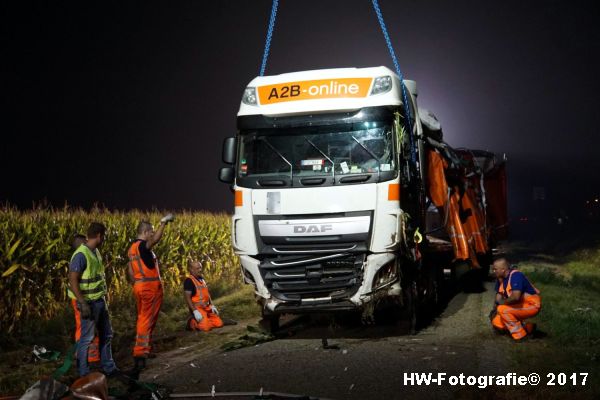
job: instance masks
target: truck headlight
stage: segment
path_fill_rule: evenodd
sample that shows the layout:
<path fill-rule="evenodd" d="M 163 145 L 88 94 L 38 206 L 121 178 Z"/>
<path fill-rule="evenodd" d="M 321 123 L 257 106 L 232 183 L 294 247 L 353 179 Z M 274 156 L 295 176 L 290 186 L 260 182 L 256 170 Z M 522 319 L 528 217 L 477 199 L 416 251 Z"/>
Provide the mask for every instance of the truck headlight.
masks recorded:
<path fill-rule="evenodd" d="M 370 95 L 373 95 L 385 93 L 391 90 L 392 88 L 392 77 L 390 76 L 383 76 L 375 78 L 372 89 Z"/>
<path fill-rule="evenodd" d="M 242 103 L 249 105 L 257 105 L 256 87 L 247 87 L 244 92 L 242 99 Z"/>
<path fill-rule="evenodd" d="M 395 259 L 387 264 L 380 268 L 373 278 L 372 286 L 372 290 L 374 291 L 392 282 L 396 279 L 397 275 L 397 264 Z"/>

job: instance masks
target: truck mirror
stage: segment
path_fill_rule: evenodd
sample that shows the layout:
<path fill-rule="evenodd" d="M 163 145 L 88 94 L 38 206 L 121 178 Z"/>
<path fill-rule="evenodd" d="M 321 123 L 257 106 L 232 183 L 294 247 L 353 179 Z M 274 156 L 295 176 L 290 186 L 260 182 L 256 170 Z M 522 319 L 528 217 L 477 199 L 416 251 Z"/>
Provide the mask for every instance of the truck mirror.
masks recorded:
<path fill-rule="evenodd" d="M 219 170 L 219 180 L 224 183 L 233 183 L 234 181 L 235 174 L 234 169 L 233 167 L 224 167 Z"/>
<path fill-rule="evenodd" d="M 235 137 L 229 137 L 223 142 L 222 159 L 224 163 L 232 165 L 235 163 L 236 155 L 236 142 Z"/>

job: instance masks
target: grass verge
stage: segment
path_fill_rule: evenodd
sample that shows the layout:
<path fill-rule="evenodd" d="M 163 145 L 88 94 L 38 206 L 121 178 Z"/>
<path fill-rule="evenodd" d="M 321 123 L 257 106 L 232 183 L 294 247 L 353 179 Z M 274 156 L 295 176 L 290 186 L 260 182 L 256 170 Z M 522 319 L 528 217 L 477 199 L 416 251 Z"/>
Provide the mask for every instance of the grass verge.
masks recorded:
<path fill-rule="evenodd" d="M 556 264 L 534 262 L 521 264 L 521 269 L 542 293 L 542 310 L 534 319 L 541 331 L 548 335 L 544 339 L 531 341 L 514 347 L 513 358 L 517 371 L 527 374 L 534 372 L 540 374 L 542 382 L 539 386 L 524 388 L 529 397 L 549 399 L 558 398 L 600 398 L 600 248 L 595 248 L 576 252 Z M 567 381 L 564 385 L 559 384 L 558 377 L 560 373 L 566 374 Z M 555 385 L 547 385 L 551 378 L 551 374 L 556 374 Z M 586 385 L 582 387 L 583 373 L 588 373 Z"/>
<path fill-rule="evenodd" d="M 71 308 L 65 305 L 64 310 L 49 321 L 30 321 L 24 330 L 28 334 L 16 336 L 5 334 L 0 335 L 2 346 L 0 350 L 0 394 L 21 394 L 32 384 L 42 376 L 49 375 L 62 364 L 62 355 L 59 361 L 35 362 L 31 355 L 34 344 L 45 346 L 48 350 L 58 350 L 64 355 L 73 343 L 74 317 Z M 188 312 L 184 302 L 182 291 L 171 291 L 165 293 L 163 304 L 155 332 L 156 352 L 167 351 L 189 342 L 208 341 L 204 338 L 200 338 L 193 332 L 185 332 L 185 326 L 188 316 Z M 114 332 L 113 345 L 113 354 L 118 366 L 126 369 L 131 363 L 131 352 L 135 331 L 136 310 L 133 296 L 122 298 L 110 305 L 111 317 Z M 216 284 L 211 285 L 211 294 L 222 317 L 235 320 L 245 320 L 261 315 L 255 301 L 252 287 L 246 285 Z M 77 377 L 74 365 L 62 381 L 69 382 Z"/>

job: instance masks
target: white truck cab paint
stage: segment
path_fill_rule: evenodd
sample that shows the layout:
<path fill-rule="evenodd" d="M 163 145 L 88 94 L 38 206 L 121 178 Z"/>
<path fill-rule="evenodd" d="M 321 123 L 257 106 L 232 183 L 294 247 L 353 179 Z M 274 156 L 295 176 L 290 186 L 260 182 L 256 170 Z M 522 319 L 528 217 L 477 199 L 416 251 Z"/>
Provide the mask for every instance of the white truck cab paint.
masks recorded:
<path fill-rule="evenodd" d="M 245 90 L 238 115 L 238 134 L 235 139 L 235 160 L 232 164 L 236 203 L 232 227 L 232 244 L 240 259 L 245 283 L 253 284 L 265 316 L 286 313 L 359 309 L 376 298 L 400 294 L 402 240 L 406 241 L 404 229 L 406 217 L 400 202 L 401 182 L 408 169 L 404 162 L 403 148 L 407 135 L 399 77 L 386 67 L 317 70 L 258 77 L 252 80 Z M 417 89 L 414 81 L 404 81 L 411 104 L 414 136 L 421 131 L 416 104 Z"/>

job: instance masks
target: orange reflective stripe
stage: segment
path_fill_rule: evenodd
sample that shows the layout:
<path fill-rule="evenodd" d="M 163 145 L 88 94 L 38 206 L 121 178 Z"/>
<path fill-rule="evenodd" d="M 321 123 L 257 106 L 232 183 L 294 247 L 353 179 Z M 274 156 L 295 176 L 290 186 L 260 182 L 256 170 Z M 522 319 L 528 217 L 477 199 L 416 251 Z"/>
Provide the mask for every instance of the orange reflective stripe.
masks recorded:
<path fill-rule="evenodd" d="M 147 282 L 156 281 L 160 281 L 160 278 L 158 277 L 153 277 L 149 278 L 143 277 L 144 278 L 134 279 L 135 282 Z"/>
<path fill-rule="evenodd" d="M 236 190 L 235 193 L 234 203 L 235 207 L 239 207 L 243 206 L 243 192 L 239 190 Z"/>
<path fill-rule="evenodd" d="M 394 183 L 388 185 L 388 201 L 399 201 L 400 199 L 400 184 L 396 183 Z"/>
<path fill-rule="evenodd" d="M 512 293 L 512 276 L 515 271 L 516 270 L 513 270 L 509 272 L 509 277 L 507 286 L 506 291 L 509 297 Z"/>
<path fill-rule="evenodd" d="M 131 262 L 138 267 L 137 268 L 137 269 L 140 275 L 145 276 L 143 268 L 140 261 L 141 261 L 141 257 L 138 255 L 131 257 Z M 139 251 L 139 245 L 138 247 L 138 253 Z"/>

